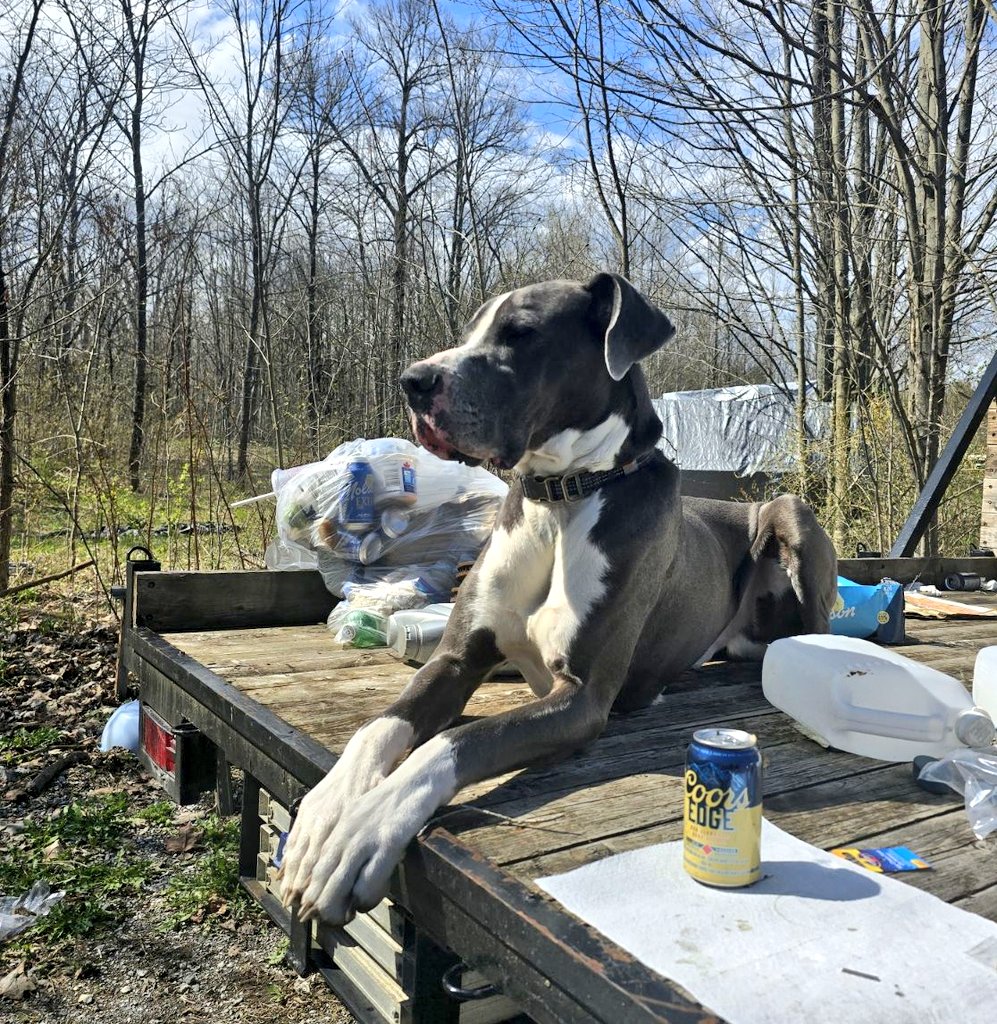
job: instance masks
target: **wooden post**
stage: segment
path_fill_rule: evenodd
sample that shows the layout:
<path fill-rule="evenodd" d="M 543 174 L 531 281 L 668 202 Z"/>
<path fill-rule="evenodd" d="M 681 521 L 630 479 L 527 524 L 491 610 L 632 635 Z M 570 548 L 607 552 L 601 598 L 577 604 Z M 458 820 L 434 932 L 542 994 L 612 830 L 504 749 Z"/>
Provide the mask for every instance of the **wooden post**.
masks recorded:
<path fill-rule="evenodd" d="M 989 408 L 987 424 L 986 451 L 984 469 L 980 545 L 997 551 L 997 401 L 994 401 Z"/>

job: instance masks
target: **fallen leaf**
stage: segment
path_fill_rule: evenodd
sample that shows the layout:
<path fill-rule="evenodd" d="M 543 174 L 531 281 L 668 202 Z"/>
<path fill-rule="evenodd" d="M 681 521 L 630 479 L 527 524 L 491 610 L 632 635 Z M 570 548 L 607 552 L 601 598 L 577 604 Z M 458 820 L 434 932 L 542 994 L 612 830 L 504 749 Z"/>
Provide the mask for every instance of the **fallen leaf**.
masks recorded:
<path fill-rule="evenodd" d="M 198 845 L 202 833 L 191 826 L 185 826 L 180 828 L 176 835 L 165 840 L 165 848 L 167 852 L 177 854 L 189 852 Z"/>
<path fill-rule="evenodd" d="M 22 962 L 0 980 L 0 998 L 19 1000 L 29 993 L 37 989 L 37 985 L 26 970 L 26 962 Z"/>
<path fill-rule="evenodd" d="M 62 849 L 62 845 L 58 839 L 55 839 L 43 849 L 43 856 L 45 860 L 52 860 L 58 856 Z"/>

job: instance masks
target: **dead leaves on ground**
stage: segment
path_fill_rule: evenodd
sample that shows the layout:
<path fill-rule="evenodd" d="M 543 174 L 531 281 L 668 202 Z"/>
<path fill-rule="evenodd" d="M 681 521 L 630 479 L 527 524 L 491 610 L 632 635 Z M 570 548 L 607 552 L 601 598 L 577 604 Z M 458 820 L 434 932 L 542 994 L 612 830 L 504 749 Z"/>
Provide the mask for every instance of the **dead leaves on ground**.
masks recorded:
<path fill-rule="evenodd" d="M 175 835 L 166 839 L 164 845 L 167 852 L 173 854 L 183 854 L 193 850 L 199 846 L 202 835 L 201 831 L 188 824 L 181 827 Z"/>
<path fill-rule="evenodd" d="M 31 974 L 27 970 L 27 961 L 22 961 L 0 980 L 0 999 L 19 1000 L 29 993 L 35 991 L 38 987 Z"/>

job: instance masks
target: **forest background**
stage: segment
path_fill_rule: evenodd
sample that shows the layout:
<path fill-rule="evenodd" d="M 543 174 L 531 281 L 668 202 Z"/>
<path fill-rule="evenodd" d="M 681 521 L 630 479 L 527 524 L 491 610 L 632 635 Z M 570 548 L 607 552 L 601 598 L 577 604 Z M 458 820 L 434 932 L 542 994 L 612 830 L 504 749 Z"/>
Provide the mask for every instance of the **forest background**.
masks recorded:
<path fill-rule="evenodd" d="M 92 560 L 106 592 L 131 545 L 146 544 L 171 568 L 257 566 L 272 528 L 272 505 L 231 510 L 231 501 L 268 490 L 270 469 L 314 460 L 353 436 L 407 435 L 396 378 L 409 361 L 449 345 L 485 297 L 532 280 L 620 271 L 667 311 L 680 329 L 673 344 L 645 364 L 653 393 L 766 381 L 785 386 L 795 403 L 797 472 L 780 484 L 813 502 L 844 555 L 858 543 L 887 550 L 993 349 L 997 323 L 997 13 L 991 0 L 771 0 L 570 0 L 376 0 L 333 7 L 328 0 L 0 0 L 0 587 Z M 984 446 L 976 441 L 926 539 L 927 549 L 962 555 L 979 537 Z M 830 434 L 817 440 L 805 431 L 806 401 L 828 402 Z"/>

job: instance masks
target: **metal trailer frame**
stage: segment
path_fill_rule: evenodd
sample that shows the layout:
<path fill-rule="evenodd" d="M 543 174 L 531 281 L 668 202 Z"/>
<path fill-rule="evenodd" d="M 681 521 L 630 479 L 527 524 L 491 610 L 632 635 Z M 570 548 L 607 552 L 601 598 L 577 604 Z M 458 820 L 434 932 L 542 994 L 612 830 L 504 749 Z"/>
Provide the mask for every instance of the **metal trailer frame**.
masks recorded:
<path fill-rule="evenodd" d="M 245 780 L 239 863 L 242 884 L 290 938 L 290 960 L 301 973 L 318 969 L 362 1024 L 385 1024 L 349 974 L 315 948 L 311 928 L 302 925 L 256 877 L 261 835 L 258 796 L 261 789 L 291 810 L 302 795 L 323 778 L 337 758 L 330 750 L 292 726 L 159 635 L 165 632 L 316 624 L 324 619 L 335 603 L 316 572 L 161 572 L 150 557 L 142 567 L 130 563 L 119 651 L 119 687 L 136 682 L 144 701 L 173 728 L 199 740 L 182 764 L 198 781 L 178 777 L 173 797 L 216 787 L 223 802 L 231 763 L 243 769 Z M 439 825 L 414 840 L 392 882 L 390 897 L 404 912 L 402 973 L 410 1002 L 402 1024 L 410 1021 L 459 1024 L 460 1004 L 445 994 L 440 982 L 463 962 L 540 1024 L 637 1024 L 666 1021 L 676 1024 L 720 1024 L 720 1020 L 686 993 L 541 894 L 490 861 Z M 838 571 L 859 583 L 875 583 L 886 577 L 901 581 L 939 582 L 951 571 L 994 573 L 994 558 L 841 559 Z"/>
<path fill-rule="evenodd" d="M 977 430 L 985 418 L 989 404 L 997 398 L 997 350 L 991 360 L 936 464 L 932 469 L 910 513 L 889 553 L 889 558 L 903 558 L 911 556 L 928 527 Z"/>
<path fill-rule="evenodd" d="M 411 844 L 392 881 L 390 897 L 407 915 L 403 969 L 409 985 L 410 1021 L 457 1024 L 462 1005 L 444 992 L 440 981 L 462 963 L 474 969 L 533 1020 L 546 1024 L 648 1024 L 665 1020 L 679 1024 L 723 1024 L 677 985 L 670 982 L 437 825 Z M 245 776 L 240 852 L 241 882 L 290 939 L 290 960 L 299 972 L 318 970 L 362 1024 L 380 1024 L 384 1021 L 347 974 L 315 950 L 311 933 L 257 879 L 260 822 L 256 797 L 261 787 L 290 809 L 335 764 L 335 755 L 162 638 L 160 631 L 314 624 L 334 605 L 317 572 L 171 573 L 135 570 L 130 575 L 119 653 L 119 679 L 136 681 L 143 699 L 171 726 L 189 725 L 204 736 L 221 762 L 241 767 Z"/>

